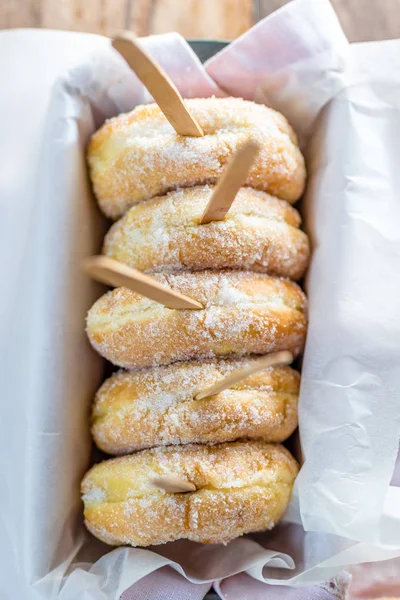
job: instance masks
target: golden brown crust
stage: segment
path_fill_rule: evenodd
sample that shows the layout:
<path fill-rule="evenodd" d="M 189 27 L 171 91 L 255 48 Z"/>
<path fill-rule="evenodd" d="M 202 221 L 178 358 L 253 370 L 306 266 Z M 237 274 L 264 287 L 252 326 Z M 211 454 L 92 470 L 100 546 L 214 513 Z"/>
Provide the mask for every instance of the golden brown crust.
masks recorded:
<path fill-rule="evenodd" d="M 297 426 L 297 404 L 300 380 L 299 373 L 288 367 L 268 368 L 234 384 L 231 388 L 204 400 L 194 400 L 195 395 L 234 371 L 254 362 L 254 358 L 247 359 L 192 361 L 134 372 L 121 371 L 106 380 L 97 392 L 92 417 L 92 431 L 94 439 L 99 448 L 110 454 L 125 454 L 146 448 L 165 445 L 196 443 L 220 443 L 245 438 L 262 438 L 268 442 L 282 442 L 290 436 Z"/>
<path fill-rule="evenodd" d="M 88 149 L 88 158 L 93 186 L 102 211 L 110 218 L 118 218 L 136 203 L 176 188 L 216 182 L 230 158 L 245 141 L 252 139 L 260 142 L 261 150 L 248 176 L 246 184 L 257 189 L 263 190 L 292 203 L 300 197 L 304 189 L 306 175 L 303 157 L 298 147 L 295 134 L 285 118 L 279 113 L 263 105 L 237 98 L 186 99 L 188 107 L 204 131 L 204 137 L 182 137 L 175 132 L 156 104 L 136 107 L 132 112 L 120 115 L 106 122 L 93 136 Z"/>
<path fill-rule="evenodd" d="M 82 488 L 86 526 L 94 535 L 108 544 L 140 546 L 154 545 L 185 538 L 202 543 L 225 543 L 245 533 L 273 528 L 282 517 L 289 501 L 294 480 L 298 472 L 297 463 L 284 447 L 259 441 L 230 443 L 213 446 L 195 445 L 175 446 L 145 450 L 136 454 L 106 461 L 93 467 L 83 479 Z M 197 491 L 188 493 L 170 493 L 157 488 L 150 482 L 155 478 L 165 476 L 173 474 L 196 485 Z"/>
<path fill-rule="evenodd" d="M 118 366 L 129 368 L 138 368 L 168 364 L 176 361 L 204 357 L 255 354 L 262 354 L 282 350 L 290 350 L 296 357 L 304 347 L 307 323 L 306 314 L 306 299 L 300 288 L 294 283 L 265 275 L 246 272 L 204 272 L 156 276 L 158 280 L 203 304 L 204 310 L 174 310 L 142 297 L 125 288 L 118 288 L 102 296 L 89 311 L 87 319 L 87 333 L 94 348 L 103 356 Z"/>
<path fill-rule="evenodd" d="M 157 197 L 132 207 L 121 219 L 112 226 L 105 238 L 103 253 L 123 263 L 143 271 L 164 271 L 218 269 L 250 270 L 298 280 L 304 275 L 309 259 L 309 245 L 307 235 L 299 229 L 301 220 L 297 211 L 286 202 L 250 188 L 242 188 L 237 195 L 229 212 L 222 221 L 215 221 L 205 225 L 200 224 L 201 217 L 211 197 L 214 186 L 199 186 L 170 192 L 167 196 Z"/>

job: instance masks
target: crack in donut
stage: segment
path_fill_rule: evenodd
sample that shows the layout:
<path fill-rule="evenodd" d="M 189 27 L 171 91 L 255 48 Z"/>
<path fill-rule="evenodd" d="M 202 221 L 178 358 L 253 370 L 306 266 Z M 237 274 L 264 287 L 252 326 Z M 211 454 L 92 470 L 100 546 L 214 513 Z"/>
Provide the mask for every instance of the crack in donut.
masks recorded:
<path fill-rule="evenodd" d="M 213 446 L 199 445 L 175 446 L 145 450 L 132 455 L 109 460 L 94 466 L 85 476 L 82 483 L 82 491 L 86 526 L 96 537 L 111 545 L 129 544 L 133 546 L 145 546 L 161 544 L 183 538 L 202 543 L 225 543 L 245 533 L 271 529 L 281 519 L 289 501 L 294 480 L 298 471 L 298 464 L 283 446 L 270 444 L 260 441 L 235 442 Z M 193 483 L 197 488 L 195 492 L 173 493 L 159 489 L 152 484 L 152 480 L 170 474 Z"/>

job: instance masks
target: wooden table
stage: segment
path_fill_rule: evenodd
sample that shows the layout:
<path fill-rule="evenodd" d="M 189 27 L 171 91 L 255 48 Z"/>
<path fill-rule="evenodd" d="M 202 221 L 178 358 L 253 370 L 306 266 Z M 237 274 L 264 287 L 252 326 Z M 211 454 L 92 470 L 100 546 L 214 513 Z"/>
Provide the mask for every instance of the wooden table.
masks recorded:
<path fill-rule="evenodd" d="M 39 27 L 92 32 L 110 35 L 121 29 L 132 29 L 138 36 L 175 30 L 188 38 L 233 39 L 245 31 L 255 22 L 285 4 L 288 0 L 0 0 L 0 28 L 25 27 Z M 337 12 L 346 33 L 351 41 L 361 41 L 387 39 L 400 37 L 400 0 L 331 0 Z"/>

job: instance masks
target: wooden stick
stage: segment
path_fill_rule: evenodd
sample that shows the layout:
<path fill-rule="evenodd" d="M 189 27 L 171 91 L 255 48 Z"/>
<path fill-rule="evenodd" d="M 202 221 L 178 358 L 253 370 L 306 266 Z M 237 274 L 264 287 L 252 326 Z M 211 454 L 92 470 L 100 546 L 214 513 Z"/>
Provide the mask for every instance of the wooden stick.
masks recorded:
<path fill-rule="evenodd" d="M 200 400 L 214 395 L 230 387 L 234 384 L 261 370 L 271 366 L 280 365 L 288 365 L 293 361 L 293 357 L 291 353 L 287 351 L 277 352 L 263 357 L 240 369 L 235 370 L 215 384 L 195 395 L 195 400 Z"/>
<path fill-rule="evenodd" d="M 169 475 L 167 476 L 159 477 L 152 479 L 152 483 L 157 487 L 168 492 L 178 493 L 195 491 L 197 490 L 196 486 L 192 483 L 184 480 L 177 476 L 173 475 Z"/>
<path fill-rule="evenodd" d="M 206 224 L 215 221 L 223 220 L 230 208 L 241 186 L 245 184 L 248 173 L 258 153 L 260 148 L 258 144 L 252 141 L 248 141 L 241 147 L 231 159 L 223 173 L 201 218 L 200 224 Z"/>
<path fill-rule="evenodd" d="M 202 304 L 160 283 L 156 279 L 137 270 L 129 267 L 115 260 L 105 256 L 93 256 L 84 260 L 83 266 L 86 271 L 93 279 L 112 286 L 122 286 L 130 289 L 145 297 L 160 303 L 169 308 L 178 309 L 203 309 Z"/>
<path fill-rule="evenodd" d="M 174 128 L 178 134 L 185 136 L 193 136 L 200 137 L 204 135 L 203 131 L 198 123 L 186 106 L 181 95 L 169 77 L 163 70 L 147 53 L 137 41 L 133 33 L 126 31 L 116 36 L 112 41 L 112 45 L 122 56 L 151 94 L 170 123 Z"/>

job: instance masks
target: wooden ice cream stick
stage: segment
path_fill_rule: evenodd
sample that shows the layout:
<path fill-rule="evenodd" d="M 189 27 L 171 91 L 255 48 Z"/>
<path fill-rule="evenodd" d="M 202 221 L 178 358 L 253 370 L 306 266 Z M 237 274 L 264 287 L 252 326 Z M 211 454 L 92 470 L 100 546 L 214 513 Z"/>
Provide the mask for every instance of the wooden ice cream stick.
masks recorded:
<path fill-rule="evenodd" d="M 129 267 L 115 260 L 105 256 L 94 256 L 88 258 L 83 261 L 83 266 L 87 273 L 94 279 L 101 282 L 115 287 L 122 286 L 130 289 L 145 297 L 160 303 L 169 308 L 178 309 L 204 309 L 203 305 L 195 300 L 176 291 L 160 283 L 156 279 L 137 270 Z"/>
<path fill-rule="evenodd" d="M 178 493 L 195 491 L 197 490 L 196 486 L 192 483 L 184 480 L 177 476 L 171 474 L 167 476 L 159 477 L 152 479 L 153 485 L 168 492 Z"/>
<path fill-rule="evenodd" d="M 259 151 L 259 145 L 252 141 L 248 141 L 237 151 L 228 164 L 219 180 L 210 200 L 201 218 L 200 224 L 206 224 L 215 221 L 223 220 L 230 208 L 240 188 L 245 184 L 248 173 Z"/>
<path fill-rule="evenodd" d="M 187 108 L 181 95 L 174 84 L 163 70 L 147 53 L 136 39 L 134 34 L 128 31 L 126 31 L 117 35 L 112 41 L 112 45 L 122 56 L 151 94 L 161 110 L 178 134 L 185 136 L 193 136 L 200 137 L 204 134 L 199 124 Z"/>
<path fill-rule="evenodd" d="M 283 351 L 271 354 L 270 354 L 261 358 L 242 368 L 234 371 L 216 383 L 195 395 L 195 400 L 200 400 L 214 395 L 230 387 L 234 384 L 261 370 L 271 366 L 282 365 L 289 365 L 293 361 L 293 357 L 291 353 L 287 351 Z"/>

